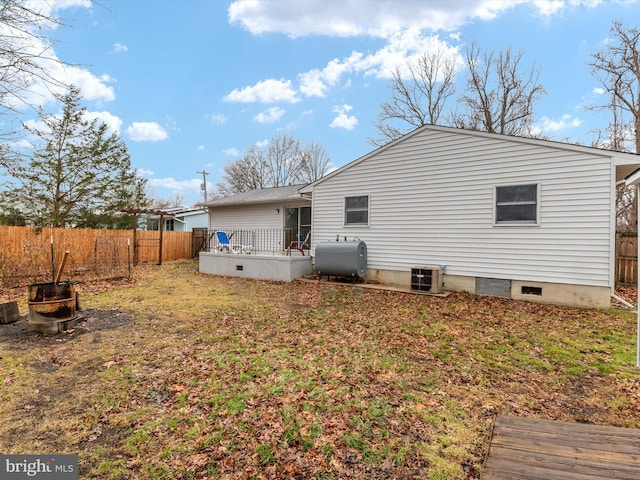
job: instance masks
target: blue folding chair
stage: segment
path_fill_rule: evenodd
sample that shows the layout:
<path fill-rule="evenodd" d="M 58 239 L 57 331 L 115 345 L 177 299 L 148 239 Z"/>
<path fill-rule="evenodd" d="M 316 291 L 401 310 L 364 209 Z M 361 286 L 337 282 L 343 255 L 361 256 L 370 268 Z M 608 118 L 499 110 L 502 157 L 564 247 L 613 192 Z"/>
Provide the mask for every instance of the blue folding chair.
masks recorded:
<path fill-rule="evenodd" d="M 216 234 L 217 242 L 216 246 L 214 248 L 215 253 L 234 253 L 231 245 L 230 240 L 226 232 L 222 231 L 216 231 L 215 234 Z"/>
<path fill-rule="evenodd" d="M 233 236 L 233 232 L 229 237 L 225 231 L 216 231 L 217 244 L 214 248 L 215 253 L 229 253 L 238 254 L 243 253 L 250 254 L 253 250 L 253 246 L 247 245 L 232 245 L 229 239 Z"/>

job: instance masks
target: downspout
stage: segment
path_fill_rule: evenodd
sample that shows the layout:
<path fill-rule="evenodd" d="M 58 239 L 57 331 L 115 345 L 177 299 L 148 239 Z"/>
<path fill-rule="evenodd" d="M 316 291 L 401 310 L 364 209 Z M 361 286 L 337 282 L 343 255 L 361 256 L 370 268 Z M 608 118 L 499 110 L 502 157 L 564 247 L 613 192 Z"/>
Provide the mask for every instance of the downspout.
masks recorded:
<path fill-rule="evenodd" d="M 638 283 L 637 287 L 638 293 L 638 297 L 636 300 L 637 304 L 638 316 L 636 324 L 636 367 L 640 368 L 640 267 L 636 273 Z M 638 210 L 636 214 L 636 231 L 638 228 L 638 223 L 637 219 L 640 219 L 640 198 L 640 183 L 636 183 L 636 204 Z M 638 258 L 638 254 L 640 251 L 640 242 L 636 249 L 636 258 Z M 636 262 L 639 268 L 640 266 L 640 262 Z"/>
<path fill-rule="evenodd" d="M 636 306 L 619 296 L 615 293 L 616 276 L 614 267 L 613 279 L 614 277 L 612 290 L 611 297 L 631 310 L 636 310 Z M 617 243 L 616 228 L 615 229 L 616 207 L 614 201 L 614 206 L 612 214 L 614 221 L 613 233 L 614 237 L 614 245 L 618 244 Z M 622 187 L 626 185 L 626 180 L 621 180 L 616 182 L 615 181 L 615 185 L 614 192 L 618 188 Z M 614 246 L 614 260 L 611 264 L 616 265 L 616 250 Z M 638 359 L 639 367 L 640 365 L 640 361 Z M 640 360 L 640 355 L 637 356 Z M 639 186 L 636 188 L 640 188 L 640 184 Z"/>
<path fill-rule="evenodd" d="M 612 298 L 621 303 L 631 310 L 635 310 L 636 307 L 632 304 L 614 293 L 610 295 Z"/>
<path fill-rule="evenodd" d="M 637 288 L 638 292 L 636 309 L 637 313 L 636 350 L 636 367 L 640 369 L 640 275 L 637 275 Z M 628 186 L 633 184 L 636 188 L 636 195 L 638 199 L 640 194 L 640 169 L 638 169 L 625 178 L 625 184 Z M 640 201 L 637 202 L 637 218 L 640 219 Z M 640 245 L 638 245 L 636 253 L 637 257 L 640 252 Z"/>

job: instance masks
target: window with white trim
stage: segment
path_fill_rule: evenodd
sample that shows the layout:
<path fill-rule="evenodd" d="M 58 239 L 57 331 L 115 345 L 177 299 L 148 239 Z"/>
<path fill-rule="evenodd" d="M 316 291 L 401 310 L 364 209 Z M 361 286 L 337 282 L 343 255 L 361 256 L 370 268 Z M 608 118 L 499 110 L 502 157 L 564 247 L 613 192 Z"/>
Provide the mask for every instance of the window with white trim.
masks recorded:
<path fill-rule="evenodd" d="M 525 184 L 523 185 L 495 186 L 495 224 L 538 224 L 538 184 Z"/>
<path fill-rule="evenodd" d="M 345 210 L 344 221 L 345 225 L 368 225 L 369 221 L 369 197 L 365 195 L 363 196 L 359 196 L 345 197 Z"/>

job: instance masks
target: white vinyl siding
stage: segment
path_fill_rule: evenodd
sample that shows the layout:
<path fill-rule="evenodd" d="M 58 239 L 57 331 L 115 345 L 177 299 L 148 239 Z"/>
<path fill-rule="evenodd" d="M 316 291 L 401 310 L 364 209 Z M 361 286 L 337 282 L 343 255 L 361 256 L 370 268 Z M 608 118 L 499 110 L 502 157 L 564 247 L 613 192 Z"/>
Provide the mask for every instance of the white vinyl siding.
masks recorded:
<path fill-rule="evenodd" d="M 209 229 L 217 230 L 246 229 L 261 230 L 283 228 L 283 219 L 282 206 L 278 214 L 275 205 L 248 205 L 244 206 L 234 206 L 214 207 L 209 209 L 210 221 Z"/>
<path fill-rule="evenodd" d="M 304 203 L 287 201 L 283 203 L 273 204 L 253 204 L 230 206 L 209 207 L 209 230 L 236 231 L 247 231 L 243 234 L 248 236 L 242 243 L 249 244 L 255 244 L 250 235 L 264 236 L 266 231 L 271 231 L 266 236 L 269 240 L 267 244 L 261 246 L 270 250 L 282 250 L 286 249 L 284 230 L 284 211 L 285 207 L 304 206 L 309 206 L 309 203 Z M 282 231 L 282 235 L 276 235 L 276 231 Z"/>
<path fill-rule="evenodd" d="M 604 154 L 553 147 L 550 142 L 519 142 L 508 137 L 459 133 L 452 129 L 422 129 L 356 162 L 313 186 L 313 216 L 314 242 L 335 240 L 336 236 L 357 237 L 366 243 L 368 252 L 368 268 L 409 271 L 412 266 L 437 264 L 446 265 L 446 274 L 602 286 L 611 285 L 612 232 L 611 220 L 613 188 L 611 159 Z M 495 228 L 495 185 L 515 185 L 538 184 L 537 225 L 518 228 Z M 343 224 L 344 192 L 352 196 L 369 195 L 369 229 L 363 230 Z"/>
<path fill-rule="evenodd" d="M 232 206 L 209 207 L 209 228 L 217 230 L 234 229 L 268 230 L 284 228 L 284 208 L 289 207 L 294 207 L 311 206 L 307 203 L 293 202 L 289 201 L 276 204 L 252 204 Z"/>

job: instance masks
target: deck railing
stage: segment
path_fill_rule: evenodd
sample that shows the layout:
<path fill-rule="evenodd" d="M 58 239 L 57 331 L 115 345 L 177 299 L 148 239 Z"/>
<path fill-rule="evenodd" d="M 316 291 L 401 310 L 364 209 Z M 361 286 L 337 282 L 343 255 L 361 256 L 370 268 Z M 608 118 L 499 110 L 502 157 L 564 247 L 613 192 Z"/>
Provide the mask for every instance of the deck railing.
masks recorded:
<path fill-rule="evenodd" d="M 224 231 L 229 239 L 231 247 L 236 253 L 253 254 L 281 255 L 286 252 L 291 242 L 295 240 L 303 239 L 307 232 L 303 229 L 297 230 L 289 228 L 279 229 L 257 229 L 227 228 L 219 230 Z M 221 246 L 217 237 L 216 233 L 219 229 L 209 230 L 209 250 L 214 251 L 221 250 Z M 310 245 L 305 245 L 307 251 Z"/>

